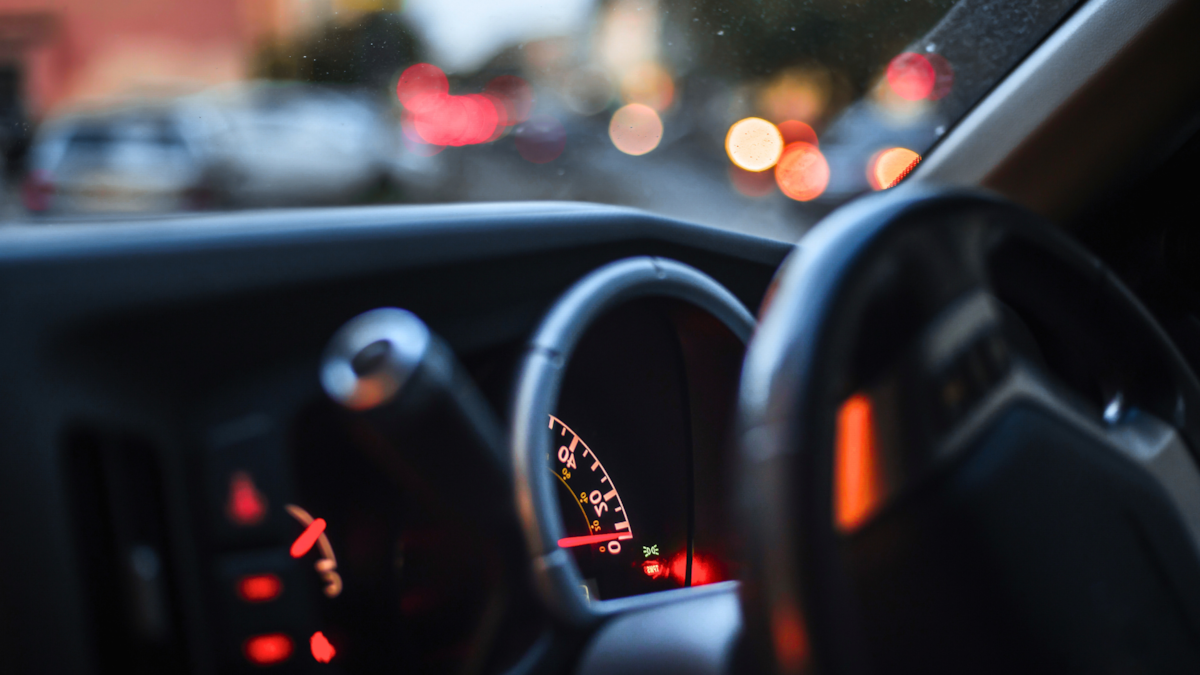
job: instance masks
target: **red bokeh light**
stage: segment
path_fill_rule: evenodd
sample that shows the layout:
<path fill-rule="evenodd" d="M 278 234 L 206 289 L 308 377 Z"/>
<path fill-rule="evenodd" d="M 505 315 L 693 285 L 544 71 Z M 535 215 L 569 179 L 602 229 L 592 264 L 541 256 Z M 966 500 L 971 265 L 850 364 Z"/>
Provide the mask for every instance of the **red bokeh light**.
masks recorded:
<path fill-rule="evenodd" d="M 510 117 L 504 100 L 493 94 L 485 92 L 482 96 L 487 99 L 494 110 L 496 115 L 496 123 L 492 134 L 487 138 L 485 142 L 492 142 L 499 139 L 509 127 L 514 124 Z"/>
<path fill-rule="evenodd" d="M 512 75 L 503 75 L 492 79 L 484 89 L 485 94 L 493 97 L 502 103 L 505 109 L 506 124 L 511 126 L 527 120 L 533 107 L 533 92 L 531 86 L 522 78 Z"/>
<path fill-rule="evenodd" d="M 293 640 L 281 632 L 250 637 L 243 644 L 243 653 L 247 660 L 255 665 L 262 666 L 275 665 L 286 661 L 291 657 L 293 650 Z"/>
<path fill-rule="evenodd" d="M 566 130 L 558 120 L 550 116 L 541 115 L 532 117 L 514 129 L 514 141 L 518 151 L 523 158 L 533 163 L 540 164 L 551 162 L 564 152 L 566 141 Z"/>
<path fill-rule="evenodd" d="M 445 95 L 449 93 L 449 85 L 447 77 L 441 69 L 431 64 L 419 63 L 408 68 L 401 74 L 397 82 L 397 97 L 400 103 L 411 110 L 416 99 L 426 97 L 431 94 L 436 95 Z"/>
<path fill-rule="evenodd" d="M 727 576 L 725 567 L 715 556 L 695 551 L 692 558 L 691 585 L 696 586 L 704 585 L 726 580 Z M 686 551 L 681 551 L 672 556 L 668 564 L 670 576 L 681 585 L 685 584 L 687 571 L 687 556 Z"/>
<path fill-rule="evenodd" d="M 713 556 L 697 552 L 693 554 L 691 582 L 693 586 L 705 585 L 725 580 L 724 566 Z"/>
<path fill-rule="evenodd" d="M 783 137 L 785 146 L 797 142 L 803 142 L 811 144 L 815 147 L 819 147 L 819 143 L 817 135 L 811 126 L 801 121 L 795 120 L 788 120 L 781 123 L 777 126 Z"/>
<path fill-rule="evenodd" d="M 685 583 L 686 579 L 687 563 L 687 558 L 686 551 L 679 551 L 670 559 L 669 564 L 670 575 L 675 581 L 681 585 Z"/>
<path fill-rule="evenodd" d="M 315 660 L 321 663 L 329 663 L 336 654 L 336 650 L 326 637 L 321 631 L 317 631 L 311 636 L 310 643 L 311 652 Z"/>
<path fill-rule="evenodd" d="M 936 83 L 937 77 L 934 67 L 924 55 L 910 52 L 905 52 L 892 59 L 887 68 L 886 77 L 888 84 L 897 95 L 904 99 L 911 101 L 916 101 L 928 98 L 933 91 Z"/>
<path fill-rule="evenodd" d="M 448 80 L 440 69 L 430 64 L 417 64 L 405 70 L 397 81 L 397 98 L 406 110 L 404 129 L 407 137 L 434 146 L 460 146 L 485 143 L 497 139 L 511 118 L 505 103 L 497 95 L 487 94 L 451 95 Z M 411 133 L 415 133 L 417 139 L 412 138 Z"/>
<path fill-rule="evenodd" d="M 928 54 L 927 58 L 934 70 L 936 76 L 934 85 L 928 97 L 931 100 L 940 100 L 950 93 L 953 87 L 954 77 L 953 69 L 948 60 L 938 54 Z"/>
<path fill-rule="evenodd" d="M 263 521 L 267 512 L 267 500 L 257 488 L 254 483 L 252 476 L 246 471 L 235 471 L 230 478 L 228 499 L 226 505 L 226 515 L 235 525 L 244 527 L 257 525 Z"/>
<path fill-rule="evenodd" d="M 243 601 L 251 603 L 260 603 L 277 599 L 282 592 L 283 586 L 281 579 L 276 574 L 263 574 L 245 575 L 239 579 L 237 585 L 237 594 Z"/>
<path fill-rule="evenodd" d="M 805 142 L 796 142 L 787 146 L 775 168 L 775 178 L 779 187 L 789 198 L 799 201 L 809 201 L 821 195 L 828 185 L 830 174 L 829 166 L 824 156 L 816 146 Z"/>

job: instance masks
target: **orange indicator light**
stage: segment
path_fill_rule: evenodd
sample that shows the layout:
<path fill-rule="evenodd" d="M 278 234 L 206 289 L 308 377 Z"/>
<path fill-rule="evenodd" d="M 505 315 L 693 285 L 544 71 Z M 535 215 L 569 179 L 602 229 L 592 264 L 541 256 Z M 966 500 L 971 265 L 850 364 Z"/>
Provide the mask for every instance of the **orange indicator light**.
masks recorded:
<path fill-rule="evenodd" d="M 838 410 L 835 455 L 835 521 L 840 530 L 847 531 L 852 530 L 864 522 L 881 499 L 877 462 L 872 406 L 870 399 L 861 393 L 849 397 Z"/>
<path fill-rule="evenodd" d="M 285 662 L 291 657 L 293 650 L 293 640 L 284 633 L 273 633 L 254 636 L 246 640 L 243 646 L 243 651 L 247 660 L 258 666 L 268 666 Z"/>
<path fill-rule="evenodd" d="M 830 168 L 823 154 L 815 145 L 800 140 L 788 145 L 784 150 L 775 168 L 775 179 L 782 192 L 791 199 L 799 201 L 811 201 L 824 193 L 830 179 Z"/>
<path fill-rule="evenodd" d="M 267 602 L 278 598 L 284 588 L 282 582 L 276 574 L 263 574 L 245 575 L 238 580 L 237 587 L 238 596 L 245 602 L 254 603 Z"/>
<path fill-rule="evenodd" d="M 290 555 L 294 558 L 300 558 L 312 549 L 326 528 L 326 521 L 322 518 L 317 518 L 312 521 L 294 542 L 290 549 Z"/>
<path fill-rule="evenodd" d="M 329 663 L 336 654 L 336 650 L 326 637 L 321 631 L 317 631 L 311 637 L 310 642 L 311 652 L 315 660 L 321 663 Z"/>

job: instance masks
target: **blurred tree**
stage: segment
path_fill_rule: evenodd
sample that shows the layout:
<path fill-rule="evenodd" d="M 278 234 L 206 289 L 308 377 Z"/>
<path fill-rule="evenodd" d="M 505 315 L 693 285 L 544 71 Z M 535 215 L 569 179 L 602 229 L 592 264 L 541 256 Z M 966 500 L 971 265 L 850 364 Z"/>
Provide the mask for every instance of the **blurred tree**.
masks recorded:
<path fill-rule="evenodd" d="M 358 85 L 369 89 L 386 88 L 399 70 L 417 61 L 423 51 L 419 38 L 401 16 L 394 12 L 376 11 L 367 13 L 350 22 L 330 21 L 310 35 L 291 42 L 269 41 L 260 46 L 253 68 L 256 76 L 268 79 L 283 79 L 335 84 Z"/>
<path fill-rule="evenodd" d="M 956 0 L 807 0 L 800 2 L 785 0 L 662 0 L 667 20 L 694 45 L 688 52 L 694 63 L 684 64 L 711 74 L 742 80 L 767 77 L 789 66 L 818 63 L 849 82 L 857 95 L 862 93 L 892 57 L 933 27 Z"/>

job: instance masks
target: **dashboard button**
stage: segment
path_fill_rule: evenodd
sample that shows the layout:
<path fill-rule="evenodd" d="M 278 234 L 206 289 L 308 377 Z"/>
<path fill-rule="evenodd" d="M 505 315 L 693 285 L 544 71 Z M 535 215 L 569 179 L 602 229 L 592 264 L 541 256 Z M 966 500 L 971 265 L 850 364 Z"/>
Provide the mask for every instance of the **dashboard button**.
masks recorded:
<path fill-rule="evenodd" d="M 216 546 L 221 549 L 258 547 L 284 543 L 288 537 L 290 520 L 284 508 L 288 497 L 285 456 L 281 441 L 270 436 L 263 436 L 220 447 L 210 448 L 206 457 L 206 482 L 208 518 Z"/>

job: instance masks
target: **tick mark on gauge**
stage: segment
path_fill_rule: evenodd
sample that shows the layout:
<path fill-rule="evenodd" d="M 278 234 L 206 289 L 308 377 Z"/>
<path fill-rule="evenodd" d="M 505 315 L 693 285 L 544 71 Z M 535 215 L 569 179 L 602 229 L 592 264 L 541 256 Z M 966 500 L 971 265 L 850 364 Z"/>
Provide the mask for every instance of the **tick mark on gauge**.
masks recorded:
<path fill-rule="evenodd" d="M 615 488 L 606 493 L 603 497 L 604 501 L 608 501 L 615 496 L 616 496 L 617 492 Z"/>

